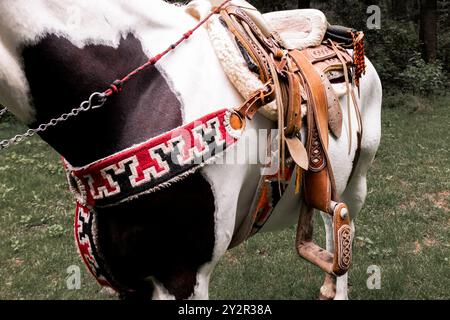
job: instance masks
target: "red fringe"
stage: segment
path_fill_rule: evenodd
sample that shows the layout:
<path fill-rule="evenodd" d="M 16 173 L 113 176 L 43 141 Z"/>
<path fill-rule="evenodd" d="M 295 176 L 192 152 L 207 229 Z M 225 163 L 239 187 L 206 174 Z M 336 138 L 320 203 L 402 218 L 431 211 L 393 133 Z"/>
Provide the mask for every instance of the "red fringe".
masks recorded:
<path fill-rule="evenodd" d="M 354 32 L 356 33 L 352 33 L 353 38 L 354 56 L 354 63 L 355 69 L 354 80 L 357 87 L 361 86 L 360 85 L 360 79 L 365 72 L 366 68 L 365 59 L 364 32 Z"/>

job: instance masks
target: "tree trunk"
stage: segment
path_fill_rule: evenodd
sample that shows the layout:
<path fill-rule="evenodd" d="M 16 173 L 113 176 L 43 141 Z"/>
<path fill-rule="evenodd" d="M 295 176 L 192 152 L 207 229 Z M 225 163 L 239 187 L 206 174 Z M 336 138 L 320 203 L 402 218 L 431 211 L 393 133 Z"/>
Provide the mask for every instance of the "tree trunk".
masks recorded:
<path fill-rule="evenodd" d="M 310 0 L 298 0 L 298 7 L 299 9 L 304 8 L 310 8 L 311 2 Z"/>
<path fill-rule="evenodd" d="M 421 0 L 420 7 L 420 39 L 422 47 L 422 52 L 424 60 L 429 63 L 432 63 L 436 61 L 437 51 L 437 45 L 438 41 L 437 36 L 438 23 L 437 10 L 437 0 Z"/>

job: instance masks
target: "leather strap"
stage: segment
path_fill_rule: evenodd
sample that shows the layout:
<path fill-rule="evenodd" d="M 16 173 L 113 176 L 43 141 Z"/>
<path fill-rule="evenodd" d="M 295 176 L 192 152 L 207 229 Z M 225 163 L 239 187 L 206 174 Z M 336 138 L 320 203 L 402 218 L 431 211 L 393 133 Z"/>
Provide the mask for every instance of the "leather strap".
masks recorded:
<path fill-rule="evenodd" d="M 269 58 L 265 51 L 258 42 L 256 42 L 243 30 L 241 25 L 236 21 L 236 17 L 233 16 L 229 13 L 233 13 L 236 7 L 232 6 L 228 6 L 220 12 L 221 15 L 228 28 L 234 35 L 240 43 L 245 49 L 251 57 L 257 64 L 259 68 L 260 72 L 260 77 L 261 81 L 265 82 L 269 81 L 272 77 L 271 72 L 270 74 Z"/>
<path fill-rule="evenodd" d="M 272 38 L 267 38 L 243 9 L 237 6 L 230 4 L 221 10 L 220 14 L 230 30 L 235 36 L 259 67 L 261 80 L 266 83 L 271 81 L 274 88 L 276 105 L 279 113 L 279 129 L 284 127 L 283 101 L 282 98 L 283 95 L 281 85 L 278 76 L 278 65 L 274 64 L 276 59 L 282 61 L 285 53 L 278 47 Z M 280 174 L 280 182 L 285 170 L 285 137 L 282 129 L 279 136 L 279 155 L 281 171 Z"/>
<path fill-rule="evenodd" d="M 328 111 L 329 117 L 328 122 L 331 133 L 337 138 L 340 138 L 342 133 L 343 117 L 342 111 L 340 105 L 338 96 L 336 94 L 328 77 L 325 77 L 324 84 L 328 102 Z M 317 69 L 317 64 L 316 67 Z"/>
<path fill-rule="evenodd" d="M 335 190 L 334 178 L 327 151 L 329 139 L 328 134 L 328 106 L 326 93 L 324 87 L 325 76 L 319 74 L 307 57 L 302 51 L 293 50 L 290 54 L 305 82 L 309 101 L 307 118 L 308 124 L 308 133 L 307 148 L 309 159 L 309 170 L 305 173 L 304 186 L 306 203 L 310 206 L 332 214 L 331 200 L 337 200 L 337 196 Z"/>
<path fill-rule="evenodd" d="M 288 97 L 285 124 L 285 133 L 286 137 L 291 137 L 297 133 L 301 128 L 301 107 L 302 101 L 300 83 L 298 76 L 292 72 L 285 72 L 286 77 L 288 81 Z"/>
<path fill-rule="evenodd" d="M 247 119 L 251 120 L 259 109 L 263 106 L 271 102 L 276 99 L 276 95 L 275 88 L 271 80 L 265 86 L 265 87 L 255 92 L 250 98 L 245 101 L 243 105 L 235 109 L 235 110 L 243 119 L 247 118 Z"/>
<path fill-rule="evenodd" d="M 337 276 L 341 276 L 345 274 L 350 267 L 352 260 L 352 231 L 350 225 L 350 216 L 348 208 L 345 204 L 341 203 L 337 204 L 334 210 L 333 220 L 334 236 L 334 242 L 335 252 L 333 256 L 333 274 Z"/>
<path fill-rule="evenodd" d="M 264 47 L 269 51 L 277 58 L 280 58 L 284 55 L 278 43 L 273 37 L 273 33 L 264 26 L 262 28 L 263 23 L 261 23 L 264 18 L 262 16 L 258 17 L 254 10 L 248 10 L 248 8 L 237 6 L 231 3 L 223 9 L 230 15 L 236 17 L 243 26 L 246 26 L 252 31 L 248 32 L 254 34 Z"/>
<path fill-rule="evenodd" d="M 359 106 L 359 104 L 356 98 L 354 90 L 352 90 L 351 93 L 358 121 L 357 142 L 357 148 L 353 162 L 353 165 L 351 173 L 347 182 L 347 186 L 349 184 L 355 173 L 358 164 L 360 159 L 362 143 L 363 129 L 362 119 L 361 112 Z"/>
<path fill-rule="evenodd" d="M 327 99 L 323 84 L 323 76 L 321 77 L 307 57 L 302 51 L 294 50 L 289 53 L 298 67 L 298 71 L 302 74 L 305 80 L 306 84 L 309 102 L 313 107 L 311 108 L 314 114 L 315 120 L 322 144 L 326 151 L 328 148 L 328 112 Z"/>

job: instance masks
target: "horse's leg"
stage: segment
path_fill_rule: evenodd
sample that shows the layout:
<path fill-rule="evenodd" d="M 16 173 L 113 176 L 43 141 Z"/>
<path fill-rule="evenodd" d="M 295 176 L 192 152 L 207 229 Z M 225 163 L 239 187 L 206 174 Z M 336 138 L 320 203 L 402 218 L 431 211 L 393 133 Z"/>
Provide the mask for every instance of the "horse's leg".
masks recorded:
<path fill-rule="evenodd" d="M 367 180 L 366 178 L 369 167 L 372 162 L 377 148 L 365 147 L 363 144 L 360 160 L 352 178 L 349 182 L 344 192 L 341 197 L 342 202 L 346 203 L 349 209 L 352 222 L 351 221 L 352 235 L 352 242 L 355 236 L 355 226 L 354 221 L 364 205 L 367 193 Z M 336 295 L 334 299 L 339 300 L 348 299 L 348 273 L 343 276 L 336 279 Z M 322 214 L 325 222 L 327 238 L 327 250 L 333 250 L 329 252 L 334 252 L 332 221 L 328 215 Z"/>
<path fill-rule="evenodd" d="M 147 298 L 174 299 L 207 298 L 208 279 L 214 265 L 226 250 L 226 243 L 223 250 L 218 250 L 219 245 L 223 243 L 220 233 L 222 225 L 218 225 L 216 212 L 221 210 L 220 202 L 216 207 L 216 201 L 209 182 L 200 173 L 196 173 L 158 192 L 143 196 L 133 201 L 125 202 L 112 207 L 97 209 L 97 243 L 113 285 L 122 289 L 121 297 L 128 299 L 143 299 Z"/>
<path fill-rule="evenodd" d="M 209 282 L 212 269 L 209 265 L 203 268 L 195 274 L 196 283 L 191 293 L 187 294 L 185 288 L 190 288 L 190 285 L 186 283 L 186 279 L 190 278 L 189 273 L 193 273 L 184 271 L 174 272 L 160 280 L 155 277 L 149 277 L 138 285 L 135 285 L 133 291 L 127 291 L 119 292 L 119 299 L 123 300 L 134 301 L 161 300 L 174 300 L 178 299 L 201 300 L 205 300 L 209 299 Z"/>
<path fill-rule="evenodd" d="M 320 290 L 319 300 L 334 300 L 336 293 L 336 277 L 326 273 L 324 282 Z M 321 212 L 321 215 L 324 222 L 326 234 L 326 250 L 331 253 L 334 253 L 334 248 L 333 229 L 332 220 L 331 216 L 327 213 Z"/>
<path fill-rule="evenodd" d="M 367 193 L 366 174 L 367 170 L 363 175 L 357 175 L 353 177 L 348 186 L 346 190 L 342 196 L 342 201 L 346 203 L 349 209 L 352 219 L 351 223 L 352 233 L 352 242 L 355 236 L 355 224 L 354 222 L 357 215 L 361 210 L 364 204 L 366 197 Z M 348 272 L 343 276 L 337 278 L 336 283 L 336 293 L 335 300 L 348 300 Z"/>
<path fill-rule="evenodd" d="M 381 134 L 381 111 L 382 89 L 380 80 L 371 62 L 366 58 L 366 73 L 361 84 L 361 98 L 360 102 L 363 126 L 363 133 L 360 157 L 354 173 L 352 177 L 341 196 L 342 202 L 346 203 L 349 209 L 352 221 L 351 224 L 353 239 L 355 235 L 355 229 L 354 220 L 361 209 L 365 200 L 367 191 L 366 178 L 368 170 L 374 158 L 380 142 Z M 348 274 L 336 279 L 330 275 L 326 275 L 324 284 L 321 289 L 321 297 L 326 298 L 332 297 L 335 291 L 334 299 L 348 299 Z M 333 229 L 331 217 L 327 214 L 321 213 L 325 223 L 326 237 L 326 249 L 334 253 Z"/>
<path fill-rule="evenodd" d="M 380 80 L 373 66 L 370 61 L 366 58 L 366 74 L 361 84 L 361 99 L 360 104 L 362 111 L 363 133 L 360 157 L 357 166 L 353 175 L 341 197 L 343 202 L 348 205 L 352 221 L 351 225 L 352 229 L 353 240 L 355 236 L 355 226 L 354 222 L 358 214 L 361 210 L 365 202 L 367 193 L 367 173 L 374 159 L 380 143 L 381 135 L 381 113 L 382 89 Z M 336 288 L 336 295 L 335 299 L 344 299 L 348 298 L 348 274 L 337 279 Z"/>

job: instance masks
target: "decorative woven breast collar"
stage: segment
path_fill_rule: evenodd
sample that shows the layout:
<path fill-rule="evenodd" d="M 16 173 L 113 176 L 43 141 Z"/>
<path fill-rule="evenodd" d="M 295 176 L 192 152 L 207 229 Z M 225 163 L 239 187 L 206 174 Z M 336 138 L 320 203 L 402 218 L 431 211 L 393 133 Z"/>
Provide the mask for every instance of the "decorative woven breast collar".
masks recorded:
<path fill-rule="evenodd" d="M 241 135 L 243 128 L 236 130 L 231 127 L 230 120 L 233 110 L 223 109 L 204 116 L 199 119 L 129 148 L 80 168 L 72 167 L 68 162 L 64 160 L 71 191 L 75 194 L 77 200 L 81 205 L 89 207 L 106 207 L 134 199 L 142 195 L 154 192 L 186 177 L 205 165 L 212 162 L 223 154 L 225 150 L 236 143 Z"/>

